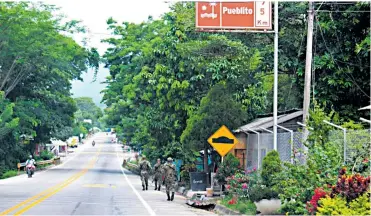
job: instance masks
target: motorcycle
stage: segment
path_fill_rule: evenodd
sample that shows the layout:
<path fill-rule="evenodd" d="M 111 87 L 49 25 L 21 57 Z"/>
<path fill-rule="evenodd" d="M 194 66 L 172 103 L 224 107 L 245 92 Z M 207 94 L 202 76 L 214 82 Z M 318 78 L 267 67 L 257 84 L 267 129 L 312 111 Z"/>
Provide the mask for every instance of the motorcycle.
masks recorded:
<path fill-rule="evenodd" d="M 95 146 L 95 142 L 93 142 L 92 144 L 93 148 Z"/>
<path fill-rule="evenodd" d="M 32 178 L 33 173 L 34 175 L 35 166 L 34 166 L 30 164 L 29 163 L 26 167 L 26 171 L 28 176 L 28 178 Z"/>

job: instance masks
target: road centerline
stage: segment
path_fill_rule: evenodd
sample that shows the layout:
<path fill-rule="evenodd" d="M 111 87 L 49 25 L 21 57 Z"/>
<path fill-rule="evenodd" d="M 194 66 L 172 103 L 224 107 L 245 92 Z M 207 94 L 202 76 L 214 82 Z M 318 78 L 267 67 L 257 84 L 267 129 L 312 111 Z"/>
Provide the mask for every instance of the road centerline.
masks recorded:
<path fill-rule="evenodd" d="M 40 203 L 44 200 L 52 196 L 75 181 L 82 176 L 90 169 L 91 169 L 98 160 L 98 157 L 100 153 L 101 149 L 101 147 L 100 147 L 97 153 L 88 163 L 82 170 L 68 178 L 68 179 L 51 187 L 36 195 L 27 199 L 8 209 L 2 212 L 0 212 L 0 215 L 7 215 L 12 212 L 18 210 L 15 214 L 16 215 L 17 215 L 21 214 Z M 26 204 L 27 206 L 22 208 L 22 206 L 25 206 Z M 27 204 L 30 203 L 32 204 Z"/>

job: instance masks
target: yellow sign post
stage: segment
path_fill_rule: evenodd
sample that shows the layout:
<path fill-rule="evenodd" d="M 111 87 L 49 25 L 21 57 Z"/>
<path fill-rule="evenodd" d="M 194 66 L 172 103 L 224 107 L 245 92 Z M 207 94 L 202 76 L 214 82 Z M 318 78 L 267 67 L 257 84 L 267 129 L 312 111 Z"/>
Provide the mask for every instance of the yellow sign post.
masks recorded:
<path fill-rule="evenodd" d="M 232 134 L 232 132 L 224 125 L 216 131 L 213 135 L 209 137 L 208 142 L 219 154 L 222 158 L 238 143 L 238 139 Z"/>

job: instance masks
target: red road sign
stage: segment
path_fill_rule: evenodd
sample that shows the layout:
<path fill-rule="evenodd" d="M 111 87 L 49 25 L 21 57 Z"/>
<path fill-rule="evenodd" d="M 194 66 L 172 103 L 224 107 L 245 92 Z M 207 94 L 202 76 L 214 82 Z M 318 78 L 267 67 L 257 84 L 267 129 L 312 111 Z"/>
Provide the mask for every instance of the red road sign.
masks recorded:
<path fill-rule="evenodd" d="M 271 20 L 272 18 L 271 1 L 250 1 L 248 2 L 196 2 L 196 28 L 201 29 L 260 29 L 267 30 L 272 29 L 272 24 Z"/>

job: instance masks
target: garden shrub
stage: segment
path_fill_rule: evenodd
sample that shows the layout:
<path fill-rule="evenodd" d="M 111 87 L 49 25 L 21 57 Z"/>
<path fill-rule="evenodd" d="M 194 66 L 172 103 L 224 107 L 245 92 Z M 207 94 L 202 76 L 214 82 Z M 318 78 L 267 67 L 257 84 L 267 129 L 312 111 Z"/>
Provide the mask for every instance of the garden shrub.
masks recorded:
<path fill-rule="evenodd" d="M 320 205 L 317 209 L 317 215 L 369 215 L 371 214 L 370 205 L 370 200 L 369 195 L 368 193 L 364 193 L 363 195 L 354 200 L 350 202 L 348 207 L 347 200 L 343 197 L 337 196 L 333 198 L 329 197 L 324 198 L 320 199 L 319 204 Z"/>
<path fill-rule="evenodd" d="M 270 151 L 263 160 L 262 167 L 262 171 L 261 175 L 264 186 L 265 184 L 267 187 L 275 185 L 274 184 L 274 182 L 275 174 L 280 173 L 282 169 L 281 161 L 279 157 L 279 155 L 277 151 L 273 150 L 274 151 Z"/>
<path fill-rule="evenodd" d="M 319 203 L 319 207 L 317 209 L 317 215 L 352 215 L 352 211 L 347 207 L 347 203 L 346 200 L 340 197 L 336 197 L 332 198 L 331 197 L 328 197 L 320 199 Z"/>
<path fill-rule="evenodd" d="M 239 167 L 238 169 L 240 163 L 238 159 L 233 154 L 229 153 L 224 159 L 224 160 L 221 164 L 216 173 L 216 176 L 215 176 L 219 183 L 221 185 L 226 183 L 226 178 L 235 174 L 239 169 Z"/>
<path fill-rule="evenodd" d="M 19 173 L 15 170 L 7 170 L 9 171 L 4 172 L 1 177 L 1 179 L 3 179 L 15 176 Z"/>
<path fill-rule="evenodd" d="M 363 195 L 352 201 L 349 205 L 350 207 L 353 211 L 353 215 L 371 215 L 370 202 L 370 194 L 368 193 L 364 193 Z"/>
<path fill-rule="evenodd" d="M 185 186 L 189 188 L 190 186 L 190 172 L 196 172 L 197 170 L 197 169 L 195 164 L 187 164 L 182 167 L 182 171 L 180 173 L 181 180 L 185 185 Z"/>
<path fill-rule="evenodd" d="M 46 150 L 42 151 L 40 154 L 40 158 L 43 160 L 49 160 L 54 158 L 54 154 L 53 153 Z"/>
<path fill-rule="evenodd" d="M 319 182 L 318 184 L 316 173 L 312 171 L 305 165 L 293 165 L 289 163 L 284 163 L 283 171 L 277 175 L 276 174 L 275 184 L 273 188 L 279 195 L 282 205 L 280 212 L 283 214 L 289 213 L 288 214 L 302 215 L 307 212 L 306 207 L 306 202 L 312 199 L 314 189 L 320 186 Z"/>
<path fill-rule="evenodd" d="M 272 189 L 267 187 L 263 185 L 257 185 L 257 186 L 250 188 L 249 193 L 249 199 L 254 202 L 257 202 L 263 199 L 271 199 L 278 198 L 278 193 L 273 190 Z"/>
<path fill-rule="evenodd" d="M 243 174 L 239 173 L 237 173 L 237 174 L 230 177 L 227 177 L 227 184 L 226 188 L 228 193 L 234 194 L 238 195 L 239 198 L 247 198 L 248 196 L 248 189 L 249 177 Z"/>
<path fill-rule="evenodd" d="M 344 166 L 339 172 L 338 180 L 336 184 L 337 185 L 332 186 L 332 190 L 331 197 L 338 195 L 345 197 L 348 202 L 359 197 L 360 196 L 368 190 L 370 185 L 370 176 L 366 177 L 362 176 L 358 173 L 354 175 L 346 175 L 346 169 Z"/>
<path fill-rule="evenodd" d="M 281 163 L 278 152 L 274 150 L 275 151 L 270 151 L 267 155 L 263 160 L 263 164 L 261 174 L 261 179 L 256 178 L 254 179 L 256 182 L 250 186 L 248 194 L 249 194 L 249 199 L 255 202 L 257 202 L 263 199 L 271 199 L 278 198 L 278 194 L 277 192 L 273 190 L 273 185 L 274 186 L 276 182 L 275 181 L 276 175 L 278 175 L 281 171 L 282 170 Z"/>
<path fill-rule="evenodd" d="M 318 205 L 318 201 L 322 198 L 326 197 L 330 193 L 326 191 L 322 188 L 316 188 L 313 195 L 311 200 L 308 202 L 307 203 L 307 209 L 310 214 L 314 214 L 317 210 Z"/>

